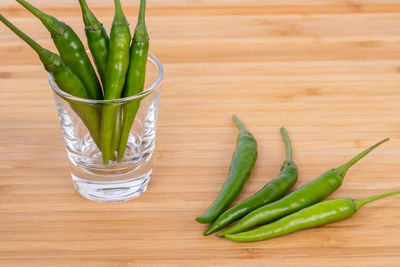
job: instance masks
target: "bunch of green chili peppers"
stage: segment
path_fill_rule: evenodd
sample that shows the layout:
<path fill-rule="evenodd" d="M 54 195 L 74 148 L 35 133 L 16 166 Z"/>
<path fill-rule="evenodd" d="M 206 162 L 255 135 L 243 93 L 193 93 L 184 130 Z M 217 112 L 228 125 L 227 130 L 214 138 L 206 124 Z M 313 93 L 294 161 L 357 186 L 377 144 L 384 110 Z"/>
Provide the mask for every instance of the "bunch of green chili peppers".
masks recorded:
<path fill-rule="evenodd" d="M 54 17 L 39 10 L 25 0 L 15 0 L 40 20 L 50 33 L 54 43 L 60 55 L 58 55 L 42 47 L 0 14 L 0 20 L 18 36 L 34 49 L 46 69 L 53 77 L 59 88 L 68 94 L 85 99 L 102 100 L 112 100 L 130 96 L 140 93 L 144 87 L 149 44 L 149 39 L 145 22 L 145 12 L 146 0 L 140 0 L 140 6 L 137 24 L 131 41 L 130 29 L 119 0 L 114 0 L 115 8 L 114 17 L 109 37 L 103 26 L 91 11 L 84 0 L 79 0 L 88 44 L 99 76 L 93 67 L 83 44 L 77 35 L 70 26 Z M 107 102 L 101 110 L 88 104 L 71 102 L 70 106 L 83 121 L 97 146 L 102 153 L 104 164 L 108 164 L 110 159 L 120 161 L 124 156 L 130 131 L 141 101 L 125 103 L 123 106 Z"/>
<path fill-rule="evenodd" d="M 344 198 L 322 201 L 340 187 L 349 168 L 378 146 L 390 139 L 385 139 L 366 149 L 341 166 L 327 171 L 315 179 L 292 192 L 287 194 L 297 181 L 298 177 L 298 170 L 292 159 L 292 146 L 285 128 L 281 128 L 286 148 L 286 157 L 279 176 L 271 181 L 251 197 L 228 209 L 227 208 L 240 193 L 251 173 L 257 158 L 257 143 L 254 137 L 244 126 L 235 114 L 232 118 L 239 130 L 236 147 L 229 170 L 229 174 L 218 196 L 203 215 L 196 218 L 199 223 L 212 223 L 205 231 L 203 235 L 208 235 L 225 227 L 237 221 L 237 222 L 218 234 L 218 236 L 240 242 L 246 242 L 263 240 L 291 233 L 296 231 L 342 220 L 352 216 L 357 210 L 367 203 L 396 194 L 400 194 L 400 190 L 385 193 L 360 199 Z"/>

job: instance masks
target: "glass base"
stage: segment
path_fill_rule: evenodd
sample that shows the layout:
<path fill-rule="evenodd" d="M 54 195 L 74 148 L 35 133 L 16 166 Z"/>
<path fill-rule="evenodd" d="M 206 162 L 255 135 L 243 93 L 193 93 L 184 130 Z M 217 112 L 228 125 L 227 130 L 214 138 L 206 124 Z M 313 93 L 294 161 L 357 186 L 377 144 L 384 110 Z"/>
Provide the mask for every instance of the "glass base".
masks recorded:
<path fill-rule="evenodd" d="M 71 173 L 72 178 L 75 189 L 85 198 L 93 201 L 100 202 L 123 202 L 135 198 L 139 196 L 144 192 L 145 192 L 150 181 L 151 171 L 150 171 L 140 176 L 133 179 L 126 180 L 113 182 L 93 181 L 82 179 Z"/>

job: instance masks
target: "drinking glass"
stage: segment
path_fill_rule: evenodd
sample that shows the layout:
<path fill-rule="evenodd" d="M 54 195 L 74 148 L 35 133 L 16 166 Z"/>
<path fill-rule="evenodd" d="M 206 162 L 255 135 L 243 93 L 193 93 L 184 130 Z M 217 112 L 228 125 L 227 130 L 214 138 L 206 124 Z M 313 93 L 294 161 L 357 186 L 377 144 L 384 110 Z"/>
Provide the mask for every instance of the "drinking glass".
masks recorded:
<path fill-rule="evenodd" d="M 163 68 L 161 63 L 154 55 L 149 54 L 147 66 L 144 90 L 140 93 L 129 97 L 112 100 L 92 100 L 84 99 L 70 95 L 59 89 L 51 75 L 49 75 L 49 82 L 52 88 L 57 111 L 67 153 L 70 163 L 70 170 L 74 187 L 84 197 L 90 200 L 101 202 L 117 202 L 126 201 L 142 194 L 147 189 L 152 171 L 152 162 L 155 142 L 158 106 L 163 75 Z M 113 108 L 123 117 L 124 109 L 128 105 L 138 105 L 139 107 L 130 131 L 125 152 L 121 160 L 117 160 L 117 155 L 115 151 L 111 161 L 107 165 L 103 164 L 102 153 L 100 149 L 100 135 L 99 130 L 102 110 Z M 92 119 L 97 116 L 98 120 Z"/>

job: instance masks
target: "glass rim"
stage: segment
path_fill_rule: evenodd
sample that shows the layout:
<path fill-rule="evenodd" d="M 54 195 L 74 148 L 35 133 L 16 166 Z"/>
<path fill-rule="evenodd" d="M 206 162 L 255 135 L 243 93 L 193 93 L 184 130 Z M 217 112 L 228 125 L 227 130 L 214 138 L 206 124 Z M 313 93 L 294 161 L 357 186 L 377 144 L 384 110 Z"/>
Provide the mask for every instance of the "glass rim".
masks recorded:
<path fill-rule="evenodd" d="M 61 97 L 70 100 L 87 103 L 93 104 L 114 103 L 125 103 L 135 99 L 142 98 L 150 93 L 161 84 L 164 74 L 164 72 L 162 64 L 158 58 L 149 52 L 147 60 L 153 63 L 157 67 L 158 73 L 157 77 L 153 83 L 142 91 L 141 92 L 131 96 L 122 98 L 106 100 L 102 99 L 103 100 L 93 99 L 87 99 L 74 96 L 65 92 L 59 88 L 55 81 L 53 77 L 49 72 L 48 76 L 48 80 L 53 91 L 54 92 Z"/>

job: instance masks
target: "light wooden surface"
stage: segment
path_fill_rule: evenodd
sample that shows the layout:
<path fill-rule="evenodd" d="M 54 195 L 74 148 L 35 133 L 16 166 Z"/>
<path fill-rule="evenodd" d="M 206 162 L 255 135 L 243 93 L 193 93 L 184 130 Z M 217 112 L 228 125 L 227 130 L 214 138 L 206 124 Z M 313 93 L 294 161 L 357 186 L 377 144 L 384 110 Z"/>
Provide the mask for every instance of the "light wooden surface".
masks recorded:
<path fill-rule="evenodd" d="M 147 21 L 151 40 L 151 50 L 164 64 L 166 73 L 161 97 L 154 174 L 147 192 L 135 200 L 119 204 L 99 204 L 83 199 L 73 189 L 54 104 L 45 73 L 33 51 L 1 24 L 0 26 L 0 266 L 113 266 L 117 267 L 148 266 L 400 266 L 400 196 L 392 197 L 367 205 L 349 220 L 263 242 L 239 244 L 212 236 L 202 237 L 205 227 L 193 219 L 205 210 L 216 195 L 227 174 L 237 132 L 230 118 L 236 112 L 259 141 L 259 158 L 252 176 L 238 200 L 249 196 L 278 174 L 284 154 L 279 128 L 286 125 L 293 142 L 295 160 L 300 170 L 298 187 L 330 168 L 340 165 L 362 149 L 387 136 L 392 139 L 350 169 L 341 189 L 331 197 L 362 197 L 400 188 L 400 0 L 300 0 L 296 1 L 194 0 L 149 0 Z M 55 51 L 49 35 L 41 24 L 13 0 L 1 0 L 0 12 L 19 26 L 41 44 Z M 37 6 L 70 24 L 84 38 L 78 1 L 31 0 Z M 113 13 L 112 1 L 88 0 L 89 4 L 109 29 Z M 133 29 L 138 1 L 122 1 Z"/>

